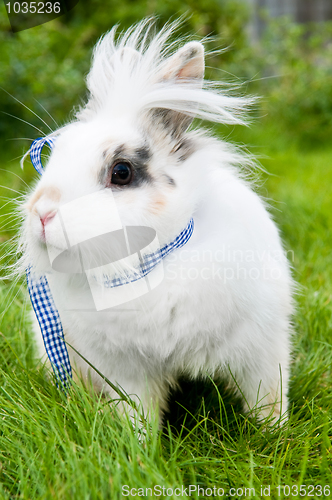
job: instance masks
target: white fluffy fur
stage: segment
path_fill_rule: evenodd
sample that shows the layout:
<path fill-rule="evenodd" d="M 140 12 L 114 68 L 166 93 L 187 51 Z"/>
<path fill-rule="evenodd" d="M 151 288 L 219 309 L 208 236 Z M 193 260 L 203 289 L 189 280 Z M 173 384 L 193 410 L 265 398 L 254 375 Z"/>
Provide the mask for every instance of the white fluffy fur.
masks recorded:
<path fill-rule="evenodd" d="M 152 401 L 162 412 L 167 406 L 167 392 L 181 374 L 191 377 L 226 376 L 234 386 L 233 376 L 249 408 L 259 405 L 263 417 L 272 412 L 276 419 L 286 411 L 289 368 L 291 297 L 292 281 L 277 229 L 262 201 L 240 174 L 240 167 L 250 166 L 250 160 L 229 145 L 198 131 L 186 131 L 185 126 L 175 134 L 154 121 L 153 109 L 161 108 L 173 110 L 174 126 L 188 115 L 223 123 L 239 123 L 249 100 L 224 95 L 216 84 L 202 84 L 204 64 L 202 44 L 192 41 L 178 49 L 168 41 L 175 27 L 168 25 L 162 32 L 152 35 L 150 23 L 143 22 L 115 40 L 115 29 L 103 37 L 96 47 L 88 83 L 90 98 L 86 107 L 79 112 L 77 120 L 57 131 L 58 138 L 44 173 L 24 207 L 26 220 L 22 231 L 23 267 L 29 262 L 48 273 L 53 294 L 63 323 L 66 339 L 109 379 L 140 399 L 146 410 Z M 148 168 L 153 180 L 136 187 L 116 188 L 112 190 L 123 225 L 146 225 L 156 229 L 161 245 L 170 242 L 194 217 L 195 229 L 192 238 L 183 249 L 174 252 L 164 260 L 165 278 L 155 290 L 114 310 L 102 312 L 65 310 L 68 297 L 79 301 L 84 290 L 77 277 L 52 272 L 47 263 L 45 246 L 41 240 L 40 217 L 79 197 L 98 192 L 105 196 L 98 177 L 107 149 L 109 156 L 122 144 L 133 149 L 143 143 L 148 143 L 152 153 Z M 57 247 L 58 233 L 51 220 L 47 227 L 47 243 Z M 91 376 L 96 389 L 113 393 L 92 370 Z M 71 352 L 72 359 L 84 376 L 88 376 L 88 366 Z M 182 159 L 180 145 L 186 144 L 184 138 L 193 146 Z M 76 230 L 84 234 L 84 225 Z"/>

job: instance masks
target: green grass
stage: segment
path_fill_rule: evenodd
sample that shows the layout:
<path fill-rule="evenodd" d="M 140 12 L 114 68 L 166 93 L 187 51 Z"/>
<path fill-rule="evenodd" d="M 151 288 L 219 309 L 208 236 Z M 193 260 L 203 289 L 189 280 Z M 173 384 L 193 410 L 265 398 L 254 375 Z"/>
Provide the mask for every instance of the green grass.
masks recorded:
<path fill-rule="evenodd" d="M 213 384 L 183 382 L 183 393 L 172 394 L 170 421 L 159 434 L 153 421 L 148 429 L 145 442 L 141 443 L 129 422 L 119 418 L 114 411 L 114 404 L 80 386 L 74 386 L 67 397 L 46 378 L 44 370 L 36 366 L 26 313 L 29 309 L 25 289 L 17 286 L 10 290 L 10 283 L 1 285 L 1 303 L 6 310 L 0 326 L 0 498 L 48 499 L 52 498 L 89 499 L 123 498 L 120 491 L 124 484 L 134 488 L 152 488 L 156 485 L 173 488 L 191 485 L 223 488 L 227 494 L 230 488 L 255 488 L 256 498 L 309 498 L 308 485 L 332 485 L 332 446 L 331 442 L 332 382 L 332 265 L 331 242 L 332 214 L 331 208 L 332 148 L 316 150 L 300 150 L 278 135 L 273 126 L 256 126 L 251 130 L 236 132 L 235 137 L 249 144 L 251 152 L 266 157 L 260 162 L 271 175 L 262 174 L 260 193 L 271 201 L 273 215 L 281 230 L 286 247 L 292 260 L 294 277 L 300 285 L 297 297 L 297 311 L 295 316 L 289 422 L 282 428 L 261 425 L 241 413 L 239 403 L 220 386 L 217 391 Z M 18 178 L 0 171 L 2 185 L 20 190 L 25 186 Z M 270 495 L 262 496 L 260 492 L 261 485 L 271 485 Z M 307 495 L 296 495 L 296 486 L 307 486 Z M 282 486 L 293 486 L 292 496 L 284 495 Z M 30 166 L 23 176 L 29 182 L 33 174 Z M 1 235 L 4 240 L 13 233 L 6 227 Z M 238 491 L 232 498 L 249 498 Z M 8 197 L 11 192 L 3 188 L 0 195 Z M 19 173 L 18 166 L 14 163 L 12 172 Z M 319 488 L 310 497 L 319 498 Z M 159 496 L 159 498 L 179 498 L 174 495 Z"/>

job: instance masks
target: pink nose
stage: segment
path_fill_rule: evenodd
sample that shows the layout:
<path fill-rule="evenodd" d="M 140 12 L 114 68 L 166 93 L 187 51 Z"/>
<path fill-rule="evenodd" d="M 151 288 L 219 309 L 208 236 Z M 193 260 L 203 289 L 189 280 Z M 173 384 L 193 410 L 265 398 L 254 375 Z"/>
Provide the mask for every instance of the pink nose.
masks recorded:
<path fill-rule="evenodd" d="M 52 211 L 43 216 L 40 216 L 41 223 L 43 227 L 44 228 L 49 221 L 53 219 L 56 214 L 56 211 Z"/>

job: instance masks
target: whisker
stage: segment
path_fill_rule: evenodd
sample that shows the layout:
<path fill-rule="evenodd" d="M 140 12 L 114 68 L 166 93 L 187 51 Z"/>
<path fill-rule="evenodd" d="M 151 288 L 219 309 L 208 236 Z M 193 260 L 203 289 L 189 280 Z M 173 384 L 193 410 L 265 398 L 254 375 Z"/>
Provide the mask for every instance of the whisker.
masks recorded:
<path fill-rule="evenodd" d="M 21 192 L 7 186 L 1 185 L 0 184 L 0 188 L 7 189 L 20 195 L 21 195 Z"/>
<path fill-rule="evenodd" d="M 261 81 L 269 79 L 275 79 L 280 78 L 284 75 L 282 74 L 278 74 L 276 75 L 272 75 L 264 77 L 255 78 L 249 79 L 248 80 L 246 83 L 256 82 L 257 81 Z"/>
<path fill-rule="evenodd" d="M 29 188 L 29 186 L 19 175 L 14 172 L 10 171 L 0 168 L 0 172 L 1 171 L 7 172 L 17 177 L 18 178 Z"/>
<path fill-rule="evenodd" d="M 27 295 L 25 294 L 24 294 L 22 311 L 20 322 L 20 331 L 24 330 L 23 329 L 23 326 L 24 322 L 27 312 L 29 303 L 29 299 Z"/>
<path fill-rule="evenodd" d="M 0 218 L 6 217 L 10 218 L 8 217 L 15 217 L 17 215 L 16 212 L 11 212 L 7 213 L 0 215 Z"/>
<path fill-rule="evenodd" d="M 1 218 L 5 216 L 11 216 L 16 215 L 14 216 L 18 215 L 18 212 L 15 210 L 11 210 L 13 211 L 6 212 L 0 215 L 0 219 Z M 1 208 L 5 208 L 9 203 L 8 201 L 6 204 L 1 207 Z"/>
<path fill-rule="evenodd" d="M 8 160 L 8 162 L 13 162 L 21 158 L 21 155 L 12 159 Z"/>
<path fill-rule="evenodd" d="M 53 121 L 57 127 L 58 129 L 59 127 L 59 126 L 56 121 L 53 117 L 41 103 L 35 98 L 34 99 L 41 107 L 49 116 Z"/>
<path fill-rule="evenodd" d="M 5 213 L 0 215 L 0 218 L 2 218 L 6 216 L 10 216 L 16 214 L 16 212 L 7 212 Z M 7 202 L 6 204 L 1 207 L 1 208 L 5 208 L 10 202 Z"/>
<path fill-rule="evenodd" d="M 11 248 L 9 249 L 13 251 L 12 252 L 7 254 L 17 254 L 17 245 L 19 236 L 18 235 L 14 235 L 9 238 L 8 239 L 4 244 L 5 244 Z"/>
<path fill-rule="evenodd" d="M 14 96 L 8 92 L 8 91 L 1 87 L 0 88 L 16 101 L 29 111 L 39 119 L 40 119 L 42 123 L 48 127 L 51 132 L 53 132 L 53 129 L 37 114 L 27 106 Z"/>
<path fill-rule="evenodd" d="M 22 138 L 12 138 L 6 139 L 6 141 L 10 141 L 21 140 L 26 140 L 33 141 L 34 139 L 35 138 L 30 138 L 24 137 Z"/>
<path fill-rule="evenodd" d="M 12 220 L 9 220 L 8 222 L 1 226 L 0 234 L 4 232 L 4 229 L 8 228 L 9 225 L 11 228 L 16 230 L 19 226 L 20 228 L 20 222 L 18 221 L 15 223 L 14 224 Z"/>
<path fill-rule="evenodd" d="M 12 203 L 20 202 L 19 201 L 20 199 L 24 199 L 25 197 L 25 195 L 23 194 L 14 198 L 15 197 L 10 197 L 0 196 L 0 199 L 3 200 L 7 200 L 7 202 L 0 208 L 4 208 L 7 204 Z"/>
<path fill-rule="evenodd" d="M 22 219 L 22 216 L 16 211 L 10 211 L 12 212 L 7 212 L 3 213 L 0 215 L 0 219 L 6 217 L 16 217 Z M 8 202 L 2 207 L 0 208 L 5 208 L 8 203 Z"/>
<path fill-rule="evenodd" d="M 11 197 L 1 196 L 0 195 L 0 199 L 3 200 L 8 200 L 8 203 L 14 200 L 15 199 Z"/>
<path fill-rule="evenodd" d="M 45 134 L 41 129 L 40 129 L 34 125 L 29 122 L 9 113 L 2 111 L 1 112 L 6 115 L 14 118 L 32 127 L 38 131 L 43 135 L 44 138 Z"/>
<path fill-rule="evenodd" d="M 22 293 L 23 288 L 22 285 L 20 287 L 16 293 L 15 294 L 15 289 L 17 286 L 19 282 L 19 278 L 17 278 L 10 287 L 7 294 L 6 293 L 5 300 L 9 298 L 10 303 L 7 303 L 7 307 L 2 313 L 0 316 L 0 320 L 2 320 L 4 316 L 10 308 L 20 293 Z"/>

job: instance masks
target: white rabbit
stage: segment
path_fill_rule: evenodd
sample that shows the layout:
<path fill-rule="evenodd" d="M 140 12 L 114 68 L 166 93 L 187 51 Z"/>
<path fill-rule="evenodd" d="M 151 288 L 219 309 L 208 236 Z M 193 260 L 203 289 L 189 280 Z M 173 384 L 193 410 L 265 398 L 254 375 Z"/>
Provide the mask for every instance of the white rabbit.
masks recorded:
<path fill-rule="evenodd" d="M 21 237 L 23 253 L 21 264 L 47 274 L 55 303 L 60 314 L 66 340 L 109 379 L 140 400 L 146 412 L 151 405 L 162 415 L 166 408 L 169 388 L 176 385 L 178 377 L 227 377 L 243 396 L 246 410 L 257 406 L 260 416 L 278 419 L 287 411 L 292 303 L 292 279 L 277 229 L 263 202 L 241 172 L 253 166 L 250 158 L 232 146 L 202 130 L 188 130 L 194 116 L 219 123 L 242 123 L 241 115 L 251 100 L 225 95 L 215 83 L 204 82 L 204 49 L 201 43 L 192 40 L 179 48 L 169 41 L 175 25 L 167 25 L 159 34 L 152 33 L 150 22 L 144 21 L 116 39 L 114 29 L 102 38 L 95 49 L 92 67 L 88 77 L 89 100 L 73 121 L 53 134 L 56 140 L 45 170 L 23 208 L 25 216 Z M 83 274 L 57 272 L 51 264 L 52 250 L 57 255 L 65 250 L 58 214 L 64 206 L 72 217 L 74 241 L 83 241 L 97 227 L 120 220 L 122 227 L 137 226 L 155 229 L 161 248 L 174 240 L 193 217 L 195 230 L 188 242 L 165 257 L 154 269 L 163 269 L 163 279 L 149 291 L 123 297 L 122 286 L 117 291 L 122 297 L 109 309 L 86 306 L 90 287 Z M 82 359 L 70 350 L 71 360 L 85 378 L 90 376 L 96 389 L 116 395 Z M 135 268 L 135 261 L 124 259 L 106 267 L 108 279 Z M 41 335 L 39 330 L 36 335 L 41 346 Z"/>

